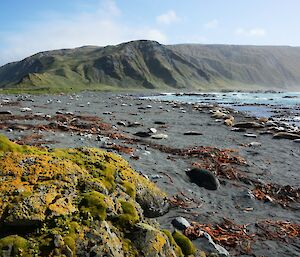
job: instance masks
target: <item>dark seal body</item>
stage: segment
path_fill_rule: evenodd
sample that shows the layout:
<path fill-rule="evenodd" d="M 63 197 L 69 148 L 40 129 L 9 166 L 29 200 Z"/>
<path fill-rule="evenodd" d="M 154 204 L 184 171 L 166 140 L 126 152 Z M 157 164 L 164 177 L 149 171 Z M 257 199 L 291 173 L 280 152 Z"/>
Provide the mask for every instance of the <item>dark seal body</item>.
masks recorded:
<path fill-rule="evenodd" d="M 200 187 L 203 187 L 209 190 L 216 190 L 218 189 L 220 185 L 218 180 L 215 175 L 211 172 L 207 170 L 197 168 L 193 168 L 189 170 L 186 173 L 189 177 L 191 181 L 192 182 L 196 184 Z"/>

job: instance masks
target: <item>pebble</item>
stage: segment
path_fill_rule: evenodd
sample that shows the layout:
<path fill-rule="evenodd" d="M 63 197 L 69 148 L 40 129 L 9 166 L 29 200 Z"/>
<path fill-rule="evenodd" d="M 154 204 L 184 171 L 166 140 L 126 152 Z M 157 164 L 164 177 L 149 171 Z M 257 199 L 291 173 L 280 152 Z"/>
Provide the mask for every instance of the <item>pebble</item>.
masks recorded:
<path fill-rule="evenodd" d="M 150 136 L 152 137 L 150 138 L 157 139 L 167 139 L 168 137 L 168 135 L 164 134 L 155 134 Z"/>
<path fill-rule="evenodd" d="M 142 137 L 149 137 L 152 135 L 148 132 L 139 131 L 139 132 L 134 133 L 135 136 Z"/>
<path fill-rule="evenodd" d="M 249 143 L 249 147 L 250 146 L 254 147 L 261 146 L 261 143 L 259 142 L 254 142 L 256 141 Z"/>
<path fill-rule="evenodd" d="M 297 139 L 293 140 L 293 142 L 298 143 L 300 143 L 300 139 Z"/>
<path fill-rule="evenodd" d="M 23 107 L 25 108 L 21 108 L 20 111 L 23 112 L 27 112 L 32 111 L 32 109 L 28 107 Z"/>
<path fill-rule="evenodd" d="M 149 128 L 149 130 L 148 128 L 149 132 L 154 134 L 157 133 L 157 129 L 155 128 Z"/>
<path fill-rule="evenodd" d="M 118 120 L 117 125 L 123 126 L 126 126 L 126 123 L 123 121 L 119 121 Z"/>
<path fill-rule="evenodd" d="M 185 135 L 204 135 L 200 132 L 198 131 L 188 131 L 183 134 Z"/>
<path fill-rule="evenodd" d="M 175 228 L 180 230 L 184 230 L 192 225 L 190 225 L 190 224 L 185 218 L 181 217 L 177 217 L 171 221 L 171 223 Z"/>
<path fill-rule="evenodd" d="M 246 137 L 256 138 L 258 136 L 256 134 L 248 133 L 244 134 L 245 138 Z"/>

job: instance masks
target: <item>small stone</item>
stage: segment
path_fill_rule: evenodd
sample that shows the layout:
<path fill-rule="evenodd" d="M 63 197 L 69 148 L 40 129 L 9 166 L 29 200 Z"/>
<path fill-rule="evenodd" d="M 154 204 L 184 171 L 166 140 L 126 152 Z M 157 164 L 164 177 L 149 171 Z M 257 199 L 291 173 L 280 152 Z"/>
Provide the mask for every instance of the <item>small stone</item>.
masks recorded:
<path fill-rule="evenodd" d="M 261 143 L 259 142 L 254 142 L 256 141 L 249 143 L 249 146 L 254 147 L 261 146 Z"/>
<path fill-rule="evenodd" d="M 243 135 L 246 137 L 256 138 L 258 136 L 255 134 L 251 133 L 247 133 Z"/>
<path fill-rule="evenodd" d="M 146 132 L 141 131 L 137 132 L 133 135 L 140 137 L 150 137 L 151 136 L 149 132 Z"/>
<path fill-rule="evenodd" d="M 204 135 L 200 132 L 198 131 L 188 131 L 183 134 L 185 135 Z"/>
<path fill-rule="evenodd" d="M 126 126 L 126 123 L 123 121 L 119 121 L 118 120 L 117 125 L 123 126 Z"/>
<path fill-rule="evenodd" d="M 27 112 L 32 111 L 32 109 L 28 107 L 23 107 L 25 108 L 21 108 L 20 111 L 23 112 Z"/>
<path fill-rule="evenodd" d="M 238 132 L 246 132 L 246 129 L 244 128 L 235 128 L 235 127 L 231 129 L 231 131 Z"/>
<path fill-rule="evenodd" d="M 178 218 L 173 219 L 171 222 L 172 225 L 176 228 L 180 230 L 184 230 L 192 225 L 190 225 L 190 224 L 185 218 L 181 217 L 176 217 Z"/>
<path fill-rule="evenodd" d="M 297 139 L 293 140 L 293 142 L 298 143 L 300 143 L 300 139 Z"/>
<path fill-rule="evenodd" d="M 104 115 L 112 115 L 112 112 L 106 111 L 108 112 L 103 112 Z"/>
<path fill-rule="evenodd" d="M 149 130 L 148 128 L 149 132 L 154 134 L 157 133 L 157 129 L 155 128 L 149 128 Z"/>
<path fill-rule="evenodd" d="M 164 134 L 155 134 L 150 136 L 152 137 L 150 138 L 157 139 L 167 139 L 168 137 L 168 135 Z"/>
<path fill-rule="evenodd" d="M 138 122 L 135 122 L 131 123 L 131 121 L 128 125 L 128 127 L 137 127 L 142 125 L 142 124 Z"/>

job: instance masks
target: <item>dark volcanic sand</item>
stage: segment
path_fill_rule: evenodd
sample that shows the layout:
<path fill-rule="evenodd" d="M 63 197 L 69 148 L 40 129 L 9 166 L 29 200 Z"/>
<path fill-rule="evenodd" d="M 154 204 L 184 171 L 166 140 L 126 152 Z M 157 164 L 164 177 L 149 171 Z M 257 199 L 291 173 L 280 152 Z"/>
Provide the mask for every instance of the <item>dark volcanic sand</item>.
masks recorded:
<path fill-rule="evenodd" d="M 0 110 L 9 110 L 15 115 L 19 114 L 23 115 L 41 112 L 46 115 L 54 115 L 57 111 L 72 112 L 76 115 L 94 115 L 115 126 L 115 130 L 126 134 L 134 138 L 133 134 L 139 131 L 145 131 L 149 128 L 156 128 L 160 132 L 168 135 L 167 139 L 158 140 L 146 138 L 147 141 L 176 148 L 184 148 L 194 146 L 213 146 L 219 148 L 226 148 L 237 149 L 240 155 L 246 159 L 248 166 L 239 167 L 248 177 L 267 183 L 276 183 L 280 185 L 289 185 L 300 188 L 300 144 L 286 139 L 278 140 L 272 139 L 272 135 L 260 135 L 254 130 L 248 128 L 247 133 L 253 132 L 257 134 L 258 138 L 250 138 L 244 137 L 244 133 L 233 132 L 226 126 L 210 117 L 209 109 L 195 110 L 189 105 L 181 105 L 181 108 L 173 108 L 171 104 L 163 103 L 147 100 L 141 100 L 127 96 L 118 96 L 110 94 L 82 93 L 78 97 L 66 95 L 56 96 L 29 96 L 29 98 L 18 101 L 18 105 L 4 103 Z M 284 220 L 299 224 L 300 220 L 299 202 L 293 204 L 293 208 L 284 208 L 278 204 L 251 199 L 246 193 L 254 187 L 238 181 L 220 179 L 221 185 L 220 189 L 216 191 L 210 191 L 191 183 L 185 173 L 198 158 L 183 158 L 162 152 L 144 144 L 139 143 L 126 145 L 135 149 L 134 156 L 140 156 L 138 160 L 130 158 L 130 154 L 120 154 L 129 161 L 136 170 L 146 175 L 171 196 L 181 193 L 199 202 L 201 206 L 190 209 L 173 208 L 165 215 L 158 219 L 162 227 L 172 230 L 171 220 L 178 216 L 183 216 L 190 222 L 194 221 L 207 224 L 222 222 L 223 217 L 228 218 L 239 224 L 250 224 L 248 228 L 255 232 L 255 222 L 268 219 L 275 220 Z M 285 242 L 273 240 L 258 240 L 252 244 L 253 256 L 300 256 L 299 237 L 298 239 Z M 96 140 L 97 135 L 86 136 L 82 134 L 59 131 L 51 132 L 36 132 L 42 135 L 44 140 L 53 140 L 57 142 L 47 145 L 51 147 L 76 147 L 81 146 L 102 147 L 104 143 Z M 35 131 L 4 130 L 0 131 L 11 139 L 16 139 L 25 134 L 31 134 Z M 143 126 L 135 127 L 126 127 L 117 125 L 117 121 L 132 122 L 139 122 Z M 193 130 L 199 131 L 204 135 L 189 136 L 182 133 Z M 0 100 L 8 98 L 10 102 L 16 101 L 17 96 L 7 96 L 1 95 Z M 257 147 L 245 146 L 254 140 L 263 144 Z M 118 144 L 125 145 L 124 140 L 117 140 L 109 139 L 108 141 Z M 234 114 L 236 120 L 246 120 L 241 114 Z M 33 111 L 19 112 L 22 107 L 30 107 Z M 162 121 L 166 123 L 164 127 L 154 124 L 155 121 Z M 230 253 L 235 254 L 235 249 L 225 247 Z M 44 121 L 26 121 L 31 124 L 44 122 Z M 138 109 L 151 104 L 152 108 Z M 245 211 L 245 208 L 254 208 L 249 211 Z M 109 111 L 113 114 L 102 114 Z"/>

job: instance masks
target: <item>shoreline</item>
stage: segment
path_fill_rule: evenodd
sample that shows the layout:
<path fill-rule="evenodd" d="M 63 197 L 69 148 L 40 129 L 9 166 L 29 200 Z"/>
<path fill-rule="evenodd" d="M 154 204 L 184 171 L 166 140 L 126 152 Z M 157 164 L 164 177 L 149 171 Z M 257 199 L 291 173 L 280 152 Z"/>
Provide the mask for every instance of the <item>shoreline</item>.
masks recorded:
<path fill-rule="evenodd" d="M 182 201 L 188 205 L 183 208 L 175 205 L 168 213 L 157 219 L 163 228 L 173 229 L 171 221 L 174 217 L 183 216 L 190 222 L 194 221 L 203 224 L 220 224 L 224 218 L 229 218 L 237 224 L 246 224 L 250 223 L 249 230 L 257 232 L 256 223 L 263 220 L 287 220 L 295 224 L 300 224 L 300 215 L 296 212 L 300 210 L 299 199 L 288 202 L 293 208 L 284 206 L 278 202 L 276 197 L 271 201 L 260 200 L 249 195 L 249 190 L 253 195 L 254 184 L 250 180 L 261 181 L 263 185 L 271 184 L 283 187 L 289 185 L 294 188 L 300 188 L 300 183 L 297 160 L 300 156 L 300 145 L 288 139 L 274 140 L 270 135 L 258 133 L 261 128 L 246 128 L 246 132 L 231 131 L 231 128 L 223 124 L 223 119 L 212 118 L 211 107 L 171 103 L 137 99 L 133 96 L 115 94 L 87 93 L 72 97 L 68 95 L 56 96 L 30 96 L 20 101 L 15 97 L 10 97 L 9 104 L 5 105 L 6 111 L 10 111 L 13 115 L 7 114 L 1 115 L 1 131 L 11 139 L 22 141 L 22 137 L 26 136 L 35 135 L 28 143 L 38 143 L 44 141 L 41 145 L 52 147 L 68 147 L 91 146 L 98 147 L 111 151 L 116 151 L 127 160 L 138 171 L 153 181 L 178 204 Z M 215 174 L 221 183 L 220 188 L 215 191 L 211 191 L 190 182 L 184 171 L 191 168 L 193 163 L 206 160 L 202 158 L 204 150 L 209 153 L 213 152 L 225 156 L 239 156 L 247 161 L 247 165 L 242 165 L 238 163 L 228 163 L 225 158 L 221 164 L 250 179 L 245 183 L 241 178 L 233 179 L 222 177 L 219 172 Z M 268 239 L 251 242 L 252 256 L 294 256 L 299 253 L 299 236 L 292 240 L 288 239 L 288 243 Z M 148 128 L 156 128 L 156 134 L 168 135 L 168 138 L 156 139 L 149 137 L 143 138 L 133 135 L 138 132 L 148 132 Z M 258 122 L 258 119 L 247 118 L 241 113 L 233 113 L 229 110 L 229 115 L 233 115 L 236 123 L 243 122 Z M 201 146 L 193 156 L 183 151 L 194 149 Z M 237 254 L 236 249 L 223 245 L 232 254 Z M 199 132 L 199 135 L 183 135 L 190 131 Z M 229 148 L 239 151 L 233 153 L 224 151 Z M 248 134 L 256 134 L 256 138 L 244 137 Z M 252 142 L 258 142 L 262 145 L 251 145 Z M 32 110 L 21 111 L 24 107 Z M 1 102 L 5 97 L 1 94 Z M 217 171 L 216 167 L 211 167 Z"/>

